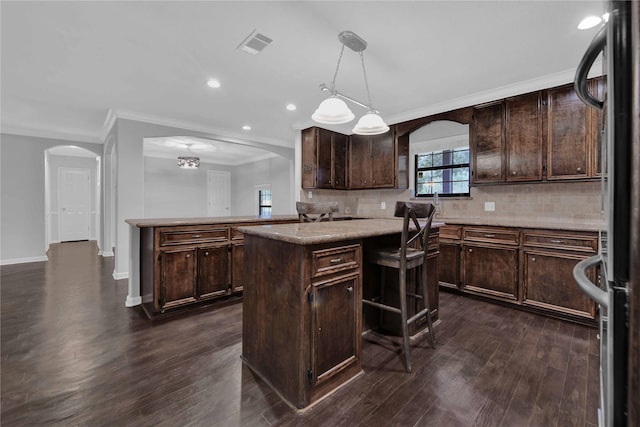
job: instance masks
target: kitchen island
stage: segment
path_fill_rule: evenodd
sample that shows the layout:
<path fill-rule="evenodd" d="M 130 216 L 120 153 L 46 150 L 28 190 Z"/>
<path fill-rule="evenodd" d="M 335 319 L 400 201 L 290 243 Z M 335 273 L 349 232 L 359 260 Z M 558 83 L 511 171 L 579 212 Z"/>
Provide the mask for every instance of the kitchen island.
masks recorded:
<path fill-rule="evenodd" d="M 363 313 L 361 300 L 373 295 L 370 290 L 378 288 L 379 270 L 363 263 L 364 253 L 377 247 L 398 244 L 402 226 L 401 219 L 368 219 L 362 220 L 301 224 L 289 224 L 243 227 L 239 229 L 245 235 L 245 259 L 252 262 L 245 262 L 243 306 L 243 342 L 242 357 L 245 363 L 268 383 L 284 400 L 297 409 L 305 409 L 361 374 L 361 335 L 363 330 L 383 325 L 384 321 L 375 310 Z M 428 287 L 433 320 L 437 320 L 438 290 L 437 265 L 439 224 L 433 223 L 430 236 L 427 265 L 428 273 Z M 415 335 L 424 329 L 424 322 L 416 326 Z M 394 297 L 390 287 L 384 299 Z M 389 317 L 387 321 L 392 324 L 400 321 Z M 408 287 L 415 290 L 416 284 L 412 280 Z M 417 302 L 410 310 L 421 310 Z M 393 283 L 393 277 L 389 275 L 387 283 Z"/>

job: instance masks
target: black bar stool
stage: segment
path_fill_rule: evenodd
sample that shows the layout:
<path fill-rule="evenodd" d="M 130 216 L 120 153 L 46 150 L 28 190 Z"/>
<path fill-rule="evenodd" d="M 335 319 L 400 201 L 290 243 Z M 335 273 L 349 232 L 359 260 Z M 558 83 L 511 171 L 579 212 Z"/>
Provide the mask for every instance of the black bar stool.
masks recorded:
<path fill-rule="evenodd" d="M 385 268 L 393 268 L 399 270 L 399 278 L 398 282 L 399 290 L 400 308 L 384 304 L 382 296 L 367 300 L 363 299 L 363 303 L 387 311 L 400 314 L 402 323 L 403 349 L 405 356 L 405 367 L 407 372 L 411 372 L 411 363 L 409 325 L 422 317 L 426 316 L 430 339 L 432 348 L 435 348 L 435 332 L 432 324 L 428 294 L 426 260 L 429 235 L 432 221 L 435 211 L 435 206 L 430 203 L 414 203 L 397 201 L 395 208 L 395 217 L 403 217 L 403 225 L 400 248 L 382 248 L 367 254 L 367 261 L 381 266 L 383 270 L 381 275 L 380 284 L 381 296 L 384 292 L 385 282 Z M 422 296 L 406 290 L 407 271 L 419 267 L 421 271 L 419 277 L 421 282 Z M 424 308 L 408 319 L 407 298 L 422 299 L 424 303 Z"/>

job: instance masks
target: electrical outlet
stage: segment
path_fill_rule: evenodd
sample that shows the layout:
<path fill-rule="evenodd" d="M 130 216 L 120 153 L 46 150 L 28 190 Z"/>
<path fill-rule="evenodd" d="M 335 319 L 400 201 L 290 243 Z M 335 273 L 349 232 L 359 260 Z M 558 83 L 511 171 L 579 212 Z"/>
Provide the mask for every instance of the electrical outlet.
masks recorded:
<path fill-rule="evenodd" d="M 485 202 L 484 206 L 484 210 L 487 211 L 495 211 L 495 202 Z"/>
<path fill-rule="evenodd" d="M 383 200 L 380 205 L 380 207 L 382 210 L 386 209 L 386 204 Z"/>
<path fill-rule="evenodd" d="M 308 196 L 307 194 L 308 199 L 312 199 L 313 193 L 312 195 L 312 191 L 308 191 Z"/>

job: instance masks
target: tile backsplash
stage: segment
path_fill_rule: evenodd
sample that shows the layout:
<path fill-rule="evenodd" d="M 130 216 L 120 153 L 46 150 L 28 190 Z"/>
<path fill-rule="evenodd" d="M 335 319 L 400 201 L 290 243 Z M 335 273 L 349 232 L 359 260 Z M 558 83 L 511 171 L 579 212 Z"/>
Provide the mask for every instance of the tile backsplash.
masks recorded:
<path fill-rule="evenodd" d="M 507 219 L 523 221 L 529 220 L 537 222 L 568 222 L 578 224 L 593 224 L 602 222 L 600 203 L 600 181 L 589 181 L 587 182 L 559 182 L 472 187 L 470 198 L 449 198 L 439 197 L 438 217 L 452 219 L 456 218 L 491 219 Z M 323 202 L 328 201 L 337 201 L 340 206 L 340 212 L 366 217 L 380 218 L 393 217 L 395 202 L 399 200 L 411 201 L 411 190 L 367 190 L 347 191 L 314 189 L 310 200 L 306 189 L 301 191 L 301 201 Z M 494 202 L 495 211 L 485 211 L 485 202 Z M 433 202 L 432 198 L 414 199 Z"/>

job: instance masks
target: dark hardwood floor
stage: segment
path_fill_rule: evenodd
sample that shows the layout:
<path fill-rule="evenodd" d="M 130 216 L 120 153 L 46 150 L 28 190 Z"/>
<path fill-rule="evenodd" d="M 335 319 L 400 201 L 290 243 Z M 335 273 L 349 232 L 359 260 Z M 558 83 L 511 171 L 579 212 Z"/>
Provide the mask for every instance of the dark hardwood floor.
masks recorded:
<path fill-rule="evenodd" d="M 573 426 L 597 425 L 598 373 L 597 330 L 456 295 L 441 293 L 440 318 L 435 351 L 423 340 L 413 349 L 413 373 L 404 372 L 399 340 L 369 334 L 363 341 L 363 375 L 304 413 L 298 415 L 240 361 L 242 304 L 238 303 L 152 323 L 136 308 L 125 308 L 127 282 L 112 280 L 113 258 L 100 258 L 93 242 L 55 244 L 49 252 L 49 262 L 1 266 L 1 422 L 3 426 L 50 425 L 57 426 L 150 425 L 171 426 L 264 426 L 268 425 L 343 426 Z"/>

